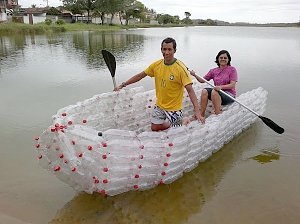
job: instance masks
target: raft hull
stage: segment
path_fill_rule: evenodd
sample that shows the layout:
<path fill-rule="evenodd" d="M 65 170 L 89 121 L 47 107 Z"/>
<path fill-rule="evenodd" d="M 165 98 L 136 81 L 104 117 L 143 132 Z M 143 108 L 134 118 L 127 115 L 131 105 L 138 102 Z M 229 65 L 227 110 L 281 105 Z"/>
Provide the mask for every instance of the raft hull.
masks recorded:
<path fill-rule="evenodd" d="M 142 87 L 97 95 L 80 103 L 60 109 L 57 114 L 53 116 L 53 123 L 38 139 L 36 145 L 40 165 L 51 172 L 64 182 L 71 186 L 77 191 L 84 191 L 88 193 L 97 192 L 111 196 L 132 190 L 144 190 L 152 188 L 160 184 L 169 184 L 182 176 L 184 172 L 190 171 L 217 151 L 257 120 L 257 116 L 235 103 L 225 107 L 220 115 L 211 115 L 207 117 L 205 125 L 193 121 L 185 126 L 171 128 L 165 131 L 157 132 L 151 132 L 149 119 L 155 100 L 155 94 L 153 90 L 145 92 Z M 236 99 L 261 115 L 264 111 L 267 97 L 267 92 L 260 87 L 241 95 Z M 186 93 L 184 99 L 184 110 L 185 116 L 193 116 L 193 107 Z M 193 84 L 198 97 L 200 95 L 203 85 Z"/>

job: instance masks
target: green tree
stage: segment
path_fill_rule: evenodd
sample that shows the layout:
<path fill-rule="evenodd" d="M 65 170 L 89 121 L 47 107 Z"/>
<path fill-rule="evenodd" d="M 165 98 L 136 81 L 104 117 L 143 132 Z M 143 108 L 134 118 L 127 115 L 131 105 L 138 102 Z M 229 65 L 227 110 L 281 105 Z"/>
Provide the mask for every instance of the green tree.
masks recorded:
<path fill-rule="evenodd" d="M 183 13 L 185 14 L 185 18 L 182 20 L 182 24 L 183 23 L 188 25 L 193 23 L 191 19 L 190 18 L 191 14 L 192 13 L 188 12 Z"/>
<path fill-rule="evenodd" d="M 100 16 L 101 20 L 101 24 L 104 25 L 104 20 L 105 14 L 108 14 L 109 13 L 108 8 L 109 10 L 109 1 L 107 0 L 96 0 L 95 5 L 95 7 L 93 15 L 95 17 Z"/>
<path fill-rule="evenodd" d="M 47 15 L 55 15 L 56 16 L 61 15 L 61 12 L 57 9 L 55 7 L 51 7 L 47 10 L 46 14 L 47 12 Z"/>
<path fill-rule="evenodd" d="M 184 18 L 182 21 L 183 24 L 189 25 L 193 24 L 192 20 L 188 18 Z"/>
<path fill-rule="evenodd" d="M 174 15 L 174 22 L 175 24 L 179 24 L 180 22 L 180 17 L 176 15 L 175 17 Z"/>
<path fill-rule="evenodd" d="M 101 20 L 103 25 L 104 23 L 104 16 L 109 14 L 111 15 L 110 22 L 108 23 L 112 24 L 112 21 L 116 13 L 118 13 L 123 10 L 124 5 L 127 0 L 96 0 L 95 5 L 95 11 L 97 11 L 95 15 L 100 15 Z"/>
<path fill-rule="evenodd" d="M 145 19 L 145 8 L 144 4 L 138 1 L 134 0 L 124 0 L 123 8 L 124 9 L 120 11 L 120 15 L 125 19 L 126 23 L 127 26 L 128 24 L 128 22 L 130 18 L 138 18 L 142 21 L 146 20 Z"/>
<path fill-rule="evenodd" d="M 157 17 L 158 23 L 161 24 L 167 24 L 174 23 L 174 17 L 168 14 L 158 14 Z"/>
<path fill-rule="evenodd" d="M 83 9 L 81 8 L 80 4 L 77 4 L 77 0 L 62 0 L 63 4 L 63 5 L 66 9 L 70 11 L 74 14 L 81 14 L 83 13 Z"/>
<path fill-rule="evenodd" d="M 188 12 L 183 13 L 185 14 L 185 18 L 188 19 L 190 19 L 188 18 L 192 15 L 190 14 L 192 13 Z"/>
<path fill-rule="evenodd" d="M 207 19 L 206 22 L 207 25 L 217 25 L 217 24 L 214 20 L 210 19 Z"/>
<path fill-rule="evenodd" d="M 108 0 L 107 3 L 108 1 L 107 9 L 109 14 L 111 14 L 110 25 L 112 25 L 112 22 L 115 14 L 121 11 L 122 11 L 124 3 L 124 0 Z"/>
<path fill-rule="evenodd" d="M 84 11 L 87 11 L 88 17 L 88 22 L 90 22 L 90 17 L 91 11 L 95 8 L 95 4 L 96 0 L 62 0 L 64 6 L 73 13 L 77 14 L 83 14 Z"/>
<path fill-rule="evenodd" d="M 138 18 L 142 21 L 144 21 L 146 17 L 145 14 L 145 8 L 144 4 L 139 1 L 135 0 L 62 0 L 64 7 L 68 10 L 75 14 L 83 14 L 86 10 L 88 13 L 88 17 L 90 17 L 90 13 L 92 13 L 93 17 L 100 16 L 102 24 L 104 24 L 104 15 L 111 15 L 110 22 L 108 23 L 112 24 L 113 19 L 116 13 L 120 14 L 120 21 L 122 16 L 126 21 L 127 25 L 130 18 Z"/>

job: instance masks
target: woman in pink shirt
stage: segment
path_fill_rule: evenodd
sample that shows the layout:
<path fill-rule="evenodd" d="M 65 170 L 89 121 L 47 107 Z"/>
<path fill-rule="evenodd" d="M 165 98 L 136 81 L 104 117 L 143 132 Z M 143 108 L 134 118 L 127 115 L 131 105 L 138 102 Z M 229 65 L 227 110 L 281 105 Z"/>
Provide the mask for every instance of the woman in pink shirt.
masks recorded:
<path fill-rule="evenodd" d="M 221 50 L 216 57 L 216 61 L 218 67 L 212 69 L 202 78 L 200 77 L 193 71 L 190 72 L 192 76 L 194 76 L 199 82 L 204 83 L 204 79 L 208 81 L 213 79 L 215 87 L 213 88 L 206 88 L 202 90 L 201 99 L 201 115 L 205 117 L 206 106 L 207 108 L 208 99 L 212 101 L 214 108 L 215 115 L 221 113 L 221 105 L 225 105 L 229 104 L 234 101 L 228 97 L 220 92 L 218 91 L 222 90 L 234 97 L 236 96 L 236 91 L 235 87 L 238 78 L 236 69 L 230 65 L 231 59 L 229 52 L 225 50 Z"/>

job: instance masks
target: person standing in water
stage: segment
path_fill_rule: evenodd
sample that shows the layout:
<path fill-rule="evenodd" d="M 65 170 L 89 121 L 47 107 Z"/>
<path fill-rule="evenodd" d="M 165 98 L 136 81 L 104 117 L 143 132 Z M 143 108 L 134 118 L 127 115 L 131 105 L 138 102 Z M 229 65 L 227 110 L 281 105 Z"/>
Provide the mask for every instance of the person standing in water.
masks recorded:
<path fill-rule="evenodd" d="M 116 92 L 126 86 L 139 81 L 147 76 L 153 77 L 155 80 L 155 87 L 157 100 L 151 116 L 151 131 L 158 131 L 165 130 L 172 126 L 174 127 L 182 125 L 183 118 L 183 114 L 182 110 L 183 106 L 183 100 L 184 88 L 185 88 L 194 107 L 195 116 L 198 121 L 204 123 L 204 117 L 200 115 L 200 110 L 196 95 L 192 86 L 193 83 L 190 75 L 184 63 L 174 57 L 176 50 L 176 41 L 172 38 L 168 37 L 161 42 L 161 51 L 164 58 L 154 62 L 147 68 L 143 71 L 133 76 L 114 89 Z"/>

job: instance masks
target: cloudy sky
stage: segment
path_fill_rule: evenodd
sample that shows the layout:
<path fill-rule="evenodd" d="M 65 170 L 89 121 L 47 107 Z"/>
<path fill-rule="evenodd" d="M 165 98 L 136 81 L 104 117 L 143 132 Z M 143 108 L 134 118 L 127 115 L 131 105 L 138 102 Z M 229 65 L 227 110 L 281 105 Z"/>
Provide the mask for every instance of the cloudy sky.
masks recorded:
<path fill-rule="evenodd" d="M 148 8 L 153 9 L 158 13 L 170 14 L 171 16 L 178 15 L 181 19 L 184 18 L 184 12 L 191 12 L 191 19 L 216 19 L 231 22 L 247 22 L 256 23 L 289 22 L 299 22 L 300 18 L 300 0 L 139 0 Z M 34 3 L 38 7 L 47 6 L 47 0 L 19 0 L 19 4 L 23 7 L 28 7 Z M 61 5 L 61 0 L 48 0 L 48 6 L 56 6 Z"/>

